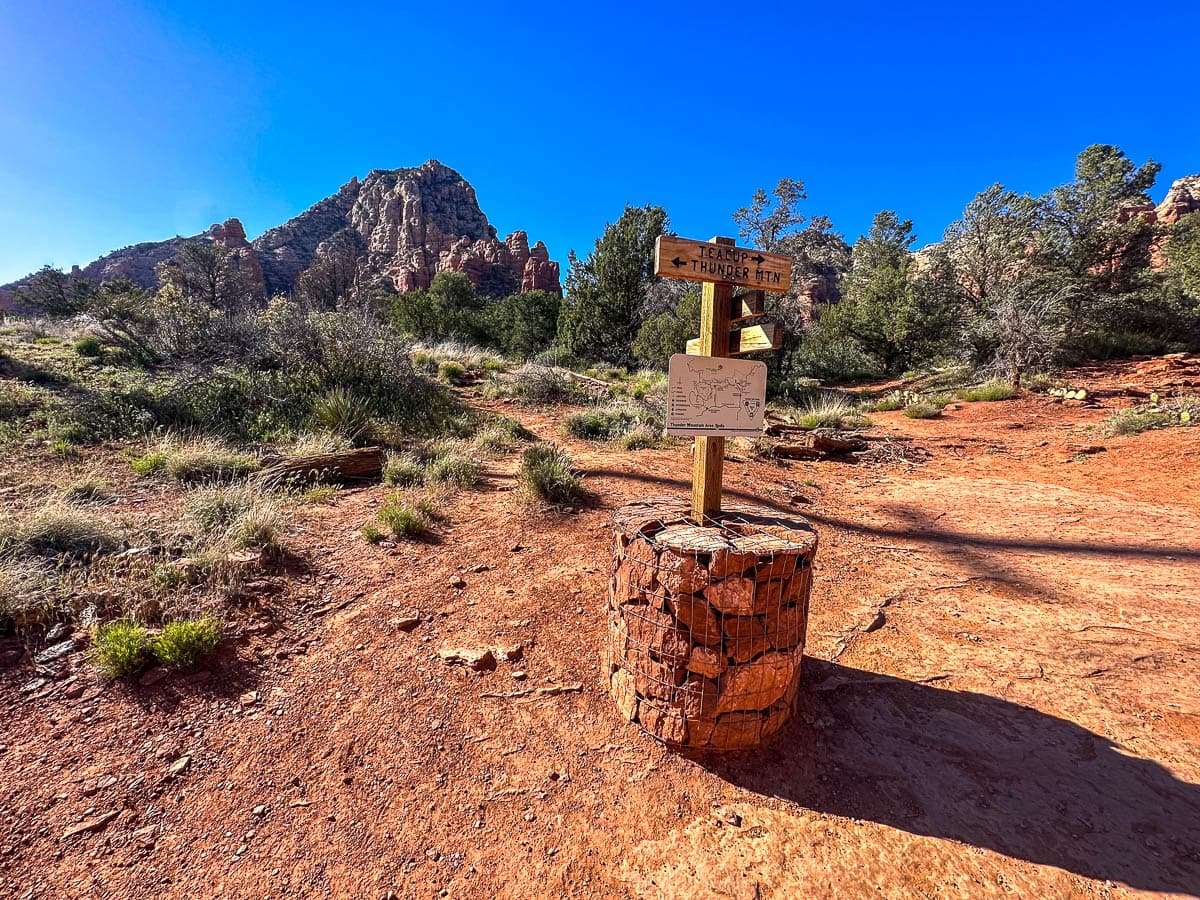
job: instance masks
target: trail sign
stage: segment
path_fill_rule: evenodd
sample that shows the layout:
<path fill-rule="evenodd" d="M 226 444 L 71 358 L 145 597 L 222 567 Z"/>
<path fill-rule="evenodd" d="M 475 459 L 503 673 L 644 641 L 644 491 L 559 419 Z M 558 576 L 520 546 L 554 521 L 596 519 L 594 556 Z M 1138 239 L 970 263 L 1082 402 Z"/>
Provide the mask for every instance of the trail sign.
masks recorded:
<path fill-rule="evenodd" d="M 792 258 L 785 256 L 765 253 L 761 251 L 733 246 L 731 239 L 728 244 L 697 241 L 666 235 L 657 238 L 655 254 L 655 274 L 660 276 L 727 285 L 737 285 L 779 292 L 785 292 L 790 286 L 792 270 Z"/>
<path fill-rule="evenodd" d="M 729 323 L 755 317 L 764 311 L 764 290 L 783 292 L 791 285 L 791 258 L 736 247 L 732 238 L 717 237 L 708 243 L 661 235 L 656 242 L 655 275 L 703 282 L 700 337 L 688 343 L 688 353 L 671 356 L 668 388 L 668 429 L 671 433 L 696 435 L 693 462 L 692 513 L 700 525 L 721 511 L 725 435 L 756 434 L 760 430 L 765 406 L 766 364 L 745 360 L 729 360 L 731 343 L 737 353 L 769 349 L 779 345 L 777 326 L 755 326 L 732 331 Z M 756 289 L 734 297 L 735 284 Z"/>
<path fill-rule="evenodd" d="M 778 323 L 770 322 L 762 325 L 755 325 L 740 329 L 731 330 L 729 345 L 729 355 L 734 356 L 777 349 L 782 345 L 782 334 Z M 700 355 L 700 338 L 687 340 L 687 354 Z"/>
<path fill-rule="evenodd" d="M 667 406 L 667 430 L 669 434 L 689 436 L 757 436 L 761 431 L 764 413 L 767 369 L 763 362 L 676 354 L 671 357 L 669 367 Z"/>

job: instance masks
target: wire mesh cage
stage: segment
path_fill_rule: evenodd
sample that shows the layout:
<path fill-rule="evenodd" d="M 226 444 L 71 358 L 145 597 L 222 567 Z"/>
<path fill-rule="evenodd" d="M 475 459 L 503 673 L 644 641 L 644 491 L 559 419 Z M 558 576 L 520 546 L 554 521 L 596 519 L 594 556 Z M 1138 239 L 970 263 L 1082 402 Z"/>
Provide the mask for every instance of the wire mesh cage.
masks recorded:
<path fill-rule="evenodd" d="M 698 525 L 691 521 L 689 504 L 674 497 L 654 497 L 622 506 L 613 514 L 614 546 L 608 597 L 608 637 L 602 666 L 620 714 L 669 745 L 716 750 L 755 747 L 782 728 L 791 715 L 798 690 L 817 536 L 806 519 L 781 517 L 762 507 L 729 504 L 717 517 Z"/>

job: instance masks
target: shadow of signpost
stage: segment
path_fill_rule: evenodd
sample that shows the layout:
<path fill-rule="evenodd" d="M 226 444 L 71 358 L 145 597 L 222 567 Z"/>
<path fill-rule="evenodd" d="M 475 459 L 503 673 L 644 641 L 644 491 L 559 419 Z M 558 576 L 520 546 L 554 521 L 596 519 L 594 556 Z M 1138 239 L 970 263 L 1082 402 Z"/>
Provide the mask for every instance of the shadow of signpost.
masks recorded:
<path fill-rule="evenodd" d="M 1158 763 L 1125 754 L 1116 744 L 1069 721 L 983 694 L 945 689 L 809 658 L 806 662 L 799 714 L 771 746 L 759 752 L 701 759 L 700 763 L 731 783 L 823 812 L 872 821 L 914 834 L 951 839 L 1034 863 L 1052 865 L 1093 879 L 1121 881 L 1137 889 L 1200 894 L 1200 786 L 1179 780 Z"/>

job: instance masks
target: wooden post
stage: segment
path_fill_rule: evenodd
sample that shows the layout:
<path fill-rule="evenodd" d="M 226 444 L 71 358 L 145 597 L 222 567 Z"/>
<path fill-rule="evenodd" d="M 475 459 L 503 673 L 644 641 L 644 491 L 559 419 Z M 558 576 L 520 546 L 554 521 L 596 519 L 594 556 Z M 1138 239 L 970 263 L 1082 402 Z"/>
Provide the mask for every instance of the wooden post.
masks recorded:
<path fill-rule="evenodd" d="M 700 525 L 720 512 L 723 474 L 724 437 L 696 437 L 694 450 L 692 508 L 694 518 Z M 731 310 L 733 291 L 732 285 L 709 282 L 704 282 L 702 295 L 699 356 L 728 357 L 729 351 Z M 733 246 L 735 242 L 732 238 L 715 237 L 709 243 Z"/>

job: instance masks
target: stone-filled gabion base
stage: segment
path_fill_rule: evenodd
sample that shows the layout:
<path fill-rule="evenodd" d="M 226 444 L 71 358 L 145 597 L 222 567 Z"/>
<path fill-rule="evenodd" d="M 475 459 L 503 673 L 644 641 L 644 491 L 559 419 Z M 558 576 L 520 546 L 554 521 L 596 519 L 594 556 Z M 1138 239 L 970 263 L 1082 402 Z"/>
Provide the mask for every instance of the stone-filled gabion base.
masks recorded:
<path fill-rule="evenodd" d="M 613 514 L 615 536 L 608 602 L 608 638 L 602 668 L 620 713 L 669 745 L 718 750 L 757 747 L 789 720 L 798 691 L 817 534 L 805 519 L 780 517 L 764 508 L 729 503 L 718 517 L 701 527 L 691 522 L 689 504 L 676 498 L 658 497 L 628 504 Z"/>

